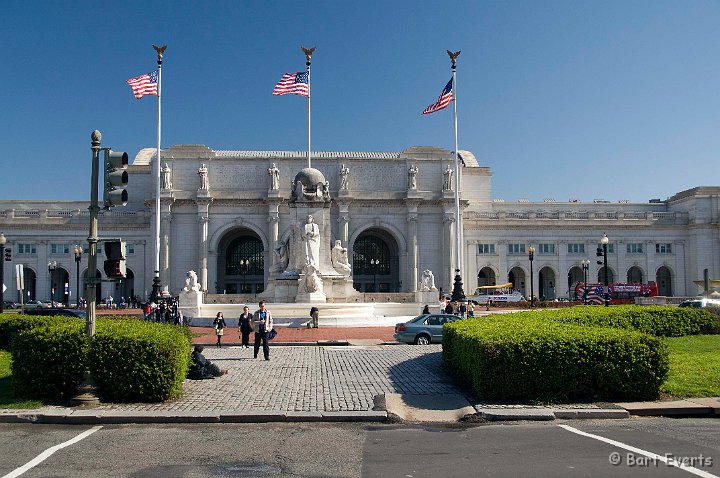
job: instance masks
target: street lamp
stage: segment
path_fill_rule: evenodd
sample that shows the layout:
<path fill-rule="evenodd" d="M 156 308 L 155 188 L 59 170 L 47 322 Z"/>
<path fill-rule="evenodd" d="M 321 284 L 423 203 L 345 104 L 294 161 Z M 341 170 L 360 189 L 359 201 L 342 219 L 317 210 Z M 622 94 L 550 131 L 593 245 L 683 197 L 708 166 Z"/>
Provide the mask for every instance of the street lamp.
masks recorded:
<path fill-rule="evenodd" d="M 530 246 L 528 250 L 529 251 L 530 273 L 530 308 L 533 308 L 534 304 L 534 297 L 533 274 L 533 264 L 535 249 L 533 246 Z"/>
<path fill-rule="evenodd" d="M 583 273 L 583 281 L 584 285 L 583 292 L 583 304 L 586 304 L 587 300 L 587 295 L 588 279 L 590 260 L 585 260 L 581 261 Z"/>
<path fill-rule="evenodd" d="M 48 264 L 49 277 L 50 293 L 50 306 L 54 308 L 53 280 L 53 276 L 54 272 L 57 268 L 57 262 L 55 261 L 49 261 Z"/>
<path fill-rule="evenodd" d="M 606 233 L 604 233 L 601 242 L 603 251 L 604 265 L 604 278 L 605 288 L 604 293 L 605 307 L 609 306 L 609 298 L 610 294 L 609 287 L 608 274 L 607 255 L 609 239 Z"/>
<path fill-rule="evenodd" d="M 378 290 L 377 277 L 377 270 L 380 262 L 379 259 L 371 259 L 370 263 L 372 267 L 373 271 L 374 279 L 374 292 L 379 292 Z"/>
<path fill-rule="evenodd" d="M 242 287 L 241 293 L 245 293 L 246 275 L 248 271 L 250 260 L 248 259 L 242 259 L 239 261 L 240 269 L 243 278 Z"/>
<path fill-rule="evenodd" d="M 76 308 L 80 308 L 81 293 L 80 292 L 80 264 L 82 256 L 83 250 L 81 246 L 76 244 L 73 249 L 76 265 Z"/>
<path fill-rule="evenodd" d="M 4 294 L 3 290 L 4 280 L 4 260 L 5 262 L 4 253 L 5 247 L 7 240 L 2 232 L 0 232 L 0 313 L 3 313 L 4 301 Z"/>

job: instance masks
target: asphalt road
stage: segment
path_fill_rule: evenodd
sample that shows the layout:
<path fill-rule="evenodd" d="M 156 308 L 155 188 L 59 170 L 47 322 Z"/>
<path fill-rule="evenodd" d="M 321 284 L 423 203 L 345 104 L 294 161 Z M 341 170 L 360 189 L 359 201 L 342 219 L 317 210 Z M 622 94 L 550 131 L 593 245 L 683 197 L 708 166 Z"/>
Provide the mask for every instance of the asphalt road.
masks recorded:
<path fill-rule="evenodd" d="M 578 476 L 633 476 L 671 477 L 720 475 L 720 422 L 716 419 L 685 419 L 636 418 L 627 420 L 501 423 L 448 427 L 401 425 L 334 424 L 184 425 L 73 426 L 5 424 L 0 427 L 0 476 L 47 477 L 306 477 L 402 477 L 534 476 L 547 477 Z M 691 471 L 669 466 L 657 458 L 648 458 L 647 451 L 665 458 L 668 453 L 695 466 Z M 44 453 L 50 456 L 23 474 L 10 474 Z M 50 454 L 47 450 L 60 444 L 67 445 Z M 619 443 L 604 443 L 600 438 L 615 440 Z M 592 436 L 580 435 L 573 429 Z"/>

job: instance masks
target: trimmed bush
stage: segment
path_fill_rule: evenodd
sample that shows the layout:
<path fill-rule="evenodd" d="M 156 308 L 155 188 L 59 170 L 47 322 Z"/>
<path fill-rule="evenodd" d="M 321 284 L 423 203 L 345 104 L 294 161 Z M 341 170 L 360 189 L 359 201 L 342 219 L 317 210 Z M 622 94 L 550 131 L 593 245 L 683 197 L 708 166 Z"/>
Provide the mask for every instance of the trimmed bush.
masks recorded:
<path fill-rule="evenodd" d="M 84 321 L 70 318 L 72 320 L 54 323 L 47 321 L 39 325 L 22 331 L 15 335 L 11 342 L 12 366 L 12 382 L 16 392 L 27 397 L 53 401 L 70 397 L 75 393 L 77 386 L 81 383 L 86 366 L 88 341 L 84 331 Z"/>
<path fill-rule="evenodd" d="M 580 306 L 558 310 L 529 311 L 525 312 L 513 313 L 512 317 L 545 320 L 550 320 L 569 324 L 620 328 L 634 330 L 658 336 L 673 337 L 690 335 L 720 333 L 720 318 L 702 309 L 654 306 L 615 305 L 610 307 L 592 306 Z"/>
<path fill-rule="evenodd" d="M 486 400 L 525 400 L 549 402 L 564 402 L 576 400 L 645 400 L 658 398 L 660 386 L 668 374 L 668 351 L 662 339 L 638 332 L 613 328 L 581 326 L 512 314 L 510 316 L 465 320 L 446 325 L 443 331 L 443 360 L 449 371 L 472 388 L 479 398 Z"/>
<path fill-rule="evenodd" d="M 143 402 L 156 402 L 180 396 L 183 382 L 189 367 L 191 342 L 188 331 L 183 327 L 139 321 L 112 321 L 100 319 L 97 324 L 96 335 L 89 353 L 89 359 L 93 375 L 103 395 L 104 400 L 120 402 L 138 401 Z"/>

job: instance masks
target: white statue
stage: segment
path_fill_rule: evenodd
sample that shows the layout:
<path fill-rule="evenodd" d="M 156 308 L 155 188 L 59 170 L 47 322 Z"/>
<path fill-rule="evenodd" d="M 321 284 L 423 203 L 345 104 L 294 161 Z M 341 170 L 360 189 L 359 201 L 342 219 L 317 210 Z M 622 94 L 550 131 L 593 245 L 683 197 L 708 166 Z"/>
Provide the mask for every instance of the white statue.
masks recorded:
<path fill-rule="evenodd" d="M 336 240 L 334 248 L 331 251 L 331 260 L 333 268 L 338 272 L 344 275 L 350 275 L 351 267 L 349 263 L 347 249 L 342 246 L 341 240 Z"/>
<path fill-rule="evenodd" d="M 417 166 L 413 165 L 409 168 L 408 173 L 408 189 L 412 190 L 416 190 L 417 188 L 417 184 L 416 177 L 419 170 Z"/>
<path fill-rule="evenodd" d="M 317 273 L 317 268 L 308 262 L 304 267 L 303 270 L 304 277 L 301 278 L 298 289 L 298 293 L 306 293 L 321 292 L 323 291 L 322 282 Z"/>
<path fill-rule="evenodd" d="M 203 190 L 209 190 L 208 171 L 208 170 L 204 162 L 198 170 L 198 173 L 200 177 L 200 189 Z"/>
<path fill-rule="evenodd" d="M 271 189 L 274 190 L 278 190 L 279 188 L 279 170 L 276 165 L 276 163 L 272 163 L 272 167 L 268 169 L 268 174 L 270 175 L 271 181 Z"/>
<path fill-rule="evenodd" d="M 326 201 L 330 201 L 330 186 L 329 181 L 325 181 L 323 188 L 322 195 L 324 200 Z"/>
<path fill-rule="evenodd" d="M 437 291 L 435 284 L 434 278 L 434 274 L 429 269 L 425 269 L 422 274 L 421 279 L 419 291 Z"/>
<path fill-rule="evenodd" d="M 163 173 L 162 176 L 162 189 L 167 190 L 168 190 L 172 189 L 171 174 L 171 169 L 166 161 L 164 168 L 162 168 L 161 172 Z"/>
<path fill-rule="evenodd" d="M 448 164 L 443 174 L 444 177 L 443 190 L 448 191 L 454 190 L 453 189 L 452 181 L 454 172 L 453 171 Z"/>
<path fill-rule="evenodd" d="M 200 292 L 200 285 L 198 282 L 196 272 L 191 270 L 192 271 L 188 271 L 186 275 L 185 286 L 182 290 L 185 292 Z"/>
<path fill-rule="evenodd" d="M 343 190 L 348 190 L 348 182 L 349 168 L 348 168 L 343 164 L 341 169 L 340 172 L 340 189 Z"/>
<path fill-rule="evenodd" d="M 282 272 L 286 270 L 288 266 L 289 261 L 288 248 L 288 242 L 278 241 L 276 246 L 273 251 L 275 258 L 275 263 L 270 270 L 270 272 Z"/>
<path fill-rule="evenodd" d="M 306 224 L 303 227 L 301 237 L 305 247 L 305 254 L 306 262 L 318 268 L 320 264 L 320 237 L 319 226 L 315 223 L 312 215 L 308 215 Z"/>

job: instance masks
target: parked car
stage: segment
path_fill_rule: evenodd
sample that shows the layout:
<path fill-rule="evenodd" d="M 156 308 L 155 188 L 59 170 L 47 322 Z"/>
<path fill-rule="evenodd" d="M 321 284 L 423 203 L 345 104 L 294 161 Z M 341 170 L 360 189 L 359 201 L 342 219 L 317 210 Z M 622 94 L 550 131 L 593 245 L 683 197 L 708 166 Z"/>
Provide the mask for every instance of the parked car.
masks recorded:
<path fill-rule="evenodd" d="M 707 307 L 720 307 L 720 300 L 716 299 L 701 298 L 697 299 L 686 300 L 680 303 L 678 307 L 706 308 Z"/>
<path fill-rule="evenodd" d="M 50 308 L 52 304 L 48 301 L 33 300 L 28 302 L 24 304 L 24 308 L 27 309 L 31 309 Z"/>
<path fill-rule="evenodd" d="M 460 316 L 449 314 L 424 314 L 414 318 L 409 321 L 404 323 L 396 324 L 395 329 L 394 338 L 399 342 L 421 345 L 426 345 L 432 343 L 442 343 L 442 328 L 445 323 L 463 320 Z"/>
<path fill-rule="evenodd" d="M 12 301 L 4 300 L 3 303 L 3 308 L 6 309 L 18 309 L 20 308 L 20 304 L 16 302 Z"/>
<path fill-rule="evenodd" d="M 54 307 L 52 308 L 39 308 L 26 311 L 26 314 L 30 315 L 51 316 L 64 316 L 84 318 L 86 317 L 86 313 L 84 310 L 70 309 L 60 308 Z"/>

